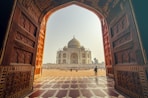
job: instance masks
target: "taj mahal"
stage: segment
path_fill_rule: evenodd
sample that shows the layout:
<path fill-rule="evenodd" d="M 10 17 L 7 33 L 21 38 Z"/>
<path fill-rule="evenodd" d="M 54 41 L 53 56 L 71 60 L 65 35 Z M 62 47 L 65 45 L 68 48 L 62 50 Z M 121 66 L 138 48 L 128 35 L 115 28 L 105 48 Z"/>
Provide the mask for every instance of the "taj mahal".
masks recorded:
<path fill-rule="evenodd" d="M 87 49 L 84 48 L 86 47 L 81 46 L 79 41 L 74 37 L 69 41 L 67 46 L 64 46 L 62 50 L 57 51 L 56 62 L 58 64 L 90 64 L 92 63 L 91 58 L 91 51 Z"/>

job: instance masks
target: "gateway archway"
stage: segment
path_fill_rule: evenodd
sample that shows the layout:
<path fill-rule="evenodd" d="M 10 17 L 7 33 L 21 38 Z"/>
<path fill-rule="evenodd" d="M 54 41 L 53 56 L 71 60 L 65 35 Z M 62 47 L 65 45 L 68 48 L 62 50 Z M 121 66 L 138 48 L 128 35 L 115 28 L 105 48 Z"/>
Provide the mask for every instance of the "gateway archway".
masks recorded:
<path fill-rule="evenodd" d="M 94 8 L 84 4 L 76 1 L 71 1 L 73 2 L 69 2 L 61 5 L 50 10 L 44 17 L 42 23 L 41 30 L 39 31 L 43 34 L 40 36 L 45 35 L 45 32 L 46 22 L 52 13 L 58 10 L 71 5 L 77 5 L 77 6 L 85 8 L 90 11 L 97 15 L 100 20 L 102 28 L 103 35 L 103 39 L 104 43 L 103 41 L 104 46 L 105 56 L 106 67 L 107 71 L 107 75 L 113 77 L 112 61 L 111 52 L 111 50 L 109 40 L 109 36 L 107 23 L 105 17 L 105 16 L 95 9 Z M 41 66 L 42 64 L 42 58 L 39 57 L 44 57 L 42 56 L 38 57 L 37 56 L 37 60 L 38 58 L 41 60 L 39 61 L 35 61 L 37 62 L 41 62 L 36 64 L 38 64 L 38 66 Z M 38 71 L 36 68 L 36 74 L 40 74 L 41 68 L 41 67 L 38 67 Z M 43 48 L 41 49 L 41 48 L 37 50 L 39 50 L 43 51 Z M 43 52 L 39 53 L 37 54 L 42 54 Z M 38 41 L 41 42 L 41 41 L 43 40 Z M 40 43 L 39 46 L 41 46 Z"/>
<path fill-rule="evenodd" d="M 125 0 L 43 0 L 45 1 L 39 0 L 10 0 L 8 1 L 2 0 L 2 6 L 1 11 L 3 8 L 8 9 L 1 15 L 2 19 L 1 26 L 3 32 L 2 35 L 0 46 L 1 46 L 0 55 L 0 79 L 1 83 L 0 94 L 1 97 L 13 97 L 18 98 L 26 94 L 32 90 L 33 79 L 34 75 L 40 75 L 40 71 L 42 60 L 41 61 L 42 55 L 42 51 L 44 43 L 44 35 L 45 29 L 43 29 L 46 24 L 45 22 L 47 18 L 45 15 L 49 15 L 56 10 L 61 8 L 72 4 L 76 4 L 85 8 L 97 14 L 100 18 L 102 25 L 105 54 L 106 65 L 112 65 L 106 67 L 108 71 L 108 75 L 114 76 L 115 82 L 115 88 L 132 97 L 148 97 L 148 86 L 147 81 L 148 75 L 147 60 L 146 56 L 147 50 L 146 45 L 141 42 L 140 32 L 141 28 L 138 28 L 138 24 L 136 20 L 134 11 L 132 5 L 137 1 Z"/>

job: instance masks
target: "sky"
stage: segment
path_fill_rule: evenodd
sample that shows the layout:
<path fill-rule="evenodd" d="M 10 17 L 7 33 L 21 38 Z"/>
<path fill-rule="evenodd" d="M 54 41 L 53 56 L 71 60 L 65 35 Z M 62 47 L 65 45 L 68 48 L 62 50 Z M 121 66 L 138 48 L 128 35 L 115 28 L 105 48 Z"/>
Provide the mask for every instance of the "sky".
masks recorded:
<path fill-rule="evenodd" d="M 92 60 L 95 58 L 97 58 L 99 62 L 103 62 L 104 60 L 104 51 L 102 39 L 102 33 L 100 21 L 97 15 L 90 11 L 84 8 L 80 7 L 76 5 L 72 5 L 67 7 L 66 7 L 56 11 L 52 14 L 49 16 L 46 27 L 46 31 L 45 42 L 43 58 L 43 63 L 56 63 L 56 54 L 59 49 L 63 49 L 64 46 L 67 46 L 69 41 L 74 37 L 80 42 L 81 46 L 84 46 L 85 48 L 90 50 L 92 55 Z"/>

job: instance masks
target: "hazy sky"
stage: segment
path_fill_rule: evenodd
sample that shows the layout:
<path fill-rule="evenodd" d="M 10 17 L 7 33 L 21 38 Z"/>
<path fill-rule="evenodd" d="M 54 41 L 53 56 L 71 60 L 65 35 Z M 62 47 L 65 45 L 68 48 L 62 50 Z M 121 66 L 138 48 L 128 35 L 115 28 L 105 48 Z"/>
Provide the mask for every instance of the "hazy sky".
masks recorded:
<path fill-rule="evenodd" d="M 93 58 L 97 58 L 99 62 L 105 61 L 104 60 L 104 54 L 102 38 L 102 34 L 100 21 L 98 17 L 92 12 L 86 9 L 75 5 L 71 5 L 71 6 L 66 7 L 59 10 L 53 13 L 49 18 L 47 22 L 45 43 L 44 52 L 43 63 L 56 63 L 56 54 L 58 50 L 64 48 L 62 47 L 67 46 L 68 42 L 75 36 L 76 39 L 80 41 L 81 46 L 83 46 L 87 49 L 91 50 L 92 58 L 93 61 Z"/>

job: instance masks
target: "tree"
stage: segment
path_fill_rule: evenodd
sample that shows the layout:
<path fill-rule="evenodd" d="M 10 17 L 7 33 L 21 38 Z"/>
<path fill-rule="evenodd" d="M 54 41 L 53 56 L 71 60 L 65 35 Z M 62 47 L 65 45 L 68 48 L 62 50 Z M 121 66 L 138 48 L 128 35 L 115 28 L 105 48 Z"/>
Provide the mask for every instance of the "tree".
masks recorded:
<path fill-rule="evenodd" d="M 94 64 L 98 64 L 98 59 L 94 58 Z"/>

